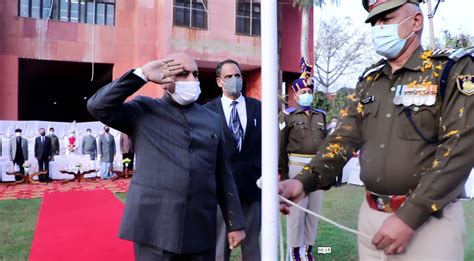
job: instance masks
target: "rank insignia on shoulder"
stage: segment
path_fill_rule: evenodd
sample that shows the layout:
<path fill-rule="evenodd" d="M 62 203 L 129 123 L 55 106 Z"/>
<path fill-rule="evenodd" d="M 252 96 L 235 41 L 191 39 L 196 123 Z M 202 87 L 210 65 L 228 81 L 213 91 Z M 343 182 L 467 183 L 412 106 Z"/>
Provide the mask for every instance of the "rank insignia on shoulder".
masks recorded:
<path fill-rule="evenodd" d="M 470 96 L 474 94 L 474 75 L 459 75 L 456 80 L 457 86 L 460 92 L 466 95 Z"/>
<path fill-rule="evenodd" d="M 431 58 L 448 58 L 453 60 L 457 62 L 458 60 L 467 54 L 467 53 L 464 49 L 460 48 L 454 49 L 456 48 L 439 48 L 441 49 L 437 49 L 432 52 Z"/>
<path fill-rule="evenodd" d="M 286 123 L 285 122 L 281 122 L 280 124 L 279 122 L 279 129 L 282 130 L 286 127 Z"/>
<path fill-rule="evenodd" d="M 359 77 L 359 81 L 363 80 L 365 78 L 371 74 L 380 70 L 385 66 L 385 60 L 383 59 L 381 60 L 375 64 L 367 68 Z"/>
<path fill-rule="evenodd" d="M 361 104 L 363 105 L 374 102 L 375 100 L 375 96 L 373 95 L 369 96 L 368 96 L 364 98 L 361 100 Z"/>

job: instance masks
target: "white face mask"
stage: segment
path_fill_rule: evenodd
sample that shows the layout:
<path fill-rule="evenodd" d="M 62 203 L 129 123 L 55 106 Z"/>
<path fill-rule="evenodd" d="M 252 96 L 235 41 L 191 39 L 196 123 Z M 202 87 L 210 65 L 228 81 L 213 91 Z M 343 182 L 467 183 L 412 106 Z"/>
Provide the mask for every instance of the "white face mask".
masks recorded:
<path fill-rule="evenodd" d="M 178 81 L 176 82 L 175 83 L 175 88 L 174 93 L 173 93 L 168 92 L 171 96 L 178 104 L 183 105 L 187 105 L 197 100 L 201 92 L 200 86 L 200 82 L 196 81 Z"/>
<path fill-rule="evenodd" d="M 312 103 L 314 98 L 312 93 L 306 93 L 304 94 L 299 94 L 298 104 L 304 107 L 308 107 L 311 106 Z"/>
<path fill-rule="evenodd" d="M 230 96 L 235 96 L 241 92 L 243 83 L 242 78 L 232 77 L 224 82 L 224 84 L 223 88 L 227 94 L 232 95 Z"/>
<path fill-rule="evenodd" d="M 399 28 L 401 24 L 408 20 L 412 16 L 410 16 L 398 24 L 376 25 L 372 26 L 372 33 L 373 43 L 376 53 L 389 59 L 393 59 L 399 56 L 400 53 L 404 47 L 407 39 L 411 37 L 415 33 L 413 32 L 405 39 L 400 38 L 399 33 Z"/>

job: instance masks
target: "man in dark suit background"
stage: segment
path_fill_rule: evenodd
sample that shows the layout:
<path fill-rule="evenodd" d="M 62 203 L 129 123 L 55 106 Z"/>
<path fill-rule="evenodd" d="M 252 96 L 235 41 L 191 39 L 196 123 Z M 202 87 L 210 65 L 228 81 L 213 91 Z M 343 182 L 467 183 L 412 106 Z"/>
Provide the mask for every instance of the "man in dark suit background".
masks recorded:
<path fill-rule="evenodd" d="M 229 233 L 230 245 L 236 248 L 245 237 L 244 222 L 236 187 L 231 172 L 220 120 L 217 114 L 195 103 L 200 93 L 197 65 L 194 59 L 185 54 L 171 54 L 167 59 L 149 62 L 140 68 L 130 71 L 117 80 L 100 89 L 88 102 L 88 109 L 93 116 L 108 125 L 133 137 L 137 157 L 136 170 L 131 181 L 127 198 L 119 236 L 135 243 L 135 259 L 143 260 L 213 260 L 215 252 L 216 218 L 217 202 L 222 209 Z M 162 98 L 156 99 L 140 96 L 128 102 L 124 101 L 149 81 L 160 84 L 166 92 Z"/>
<path fill-rule="evenodd" d="M 104 126 L 104 133 L 99 136 L 98 143 L 98 147 L 101 164 L 100 173 L 102 179 L 108 179 L 112 177 L 112 172 L 114 159 L 116 152 L 115 138 L 109 133 L 110 129 L 108 126 Z"/>
<path fill-rule="evenodd" d="M 47 182 L 49 179 L 49 166 L 49 162 L 52 158 L 53 153 L 52 148 L 51 140 L 49 137 L 45 136 L 45 129 L 40 127 L 39 132 L 40 136 L 35 138 L 35 143 L 34 148 L 35 158 L 37 159 L 38 163 L 38 170 L 41 171 L 45 170 L 48 171 L 48 173 L 46 174 L 42 174 L 38 177 L 40 182 Z"/>
<path fill-rule="evenodd" d="M 219 63 L 216 68 L 217 84 L 223 90 L 223 95 L 207 104 L 206 107 L 218 113 L 220 117 L 227 146 L 230 155 L 232 171 L 238 190 L 242 208 L 246 222 L 246 238 L 242 243 L 242 260 L 260 260 L 259 238 L 261 226 L 261 192 L 256 183 L 257 179 L 261 176 L 261 102 L 255 99 L 243 96 L 241 92 L 242 88 L 242 76 L 239 64 L 233 60 L 226 60 Z M 218 211 L 218 219 L 216 255 L 216 260 L 229 260 L 231 251 L 225 237 L 226 233 L 226 229 L 222 214 Z"/>
<path fill-rule="evenodd" d="M 24 174 L 24 172 L 23 163 L 28 160 L 28 143 L 27 139 L 21 137 L 22 131 L 21 129 L 16 129 L 15 131 L 16 137 L 10 139 L 9 150 L 9 155 L 10 161 L 19 166 L 20 172 Z M 16 181 L 22 180 L 20 176 L 15 176 Z"/>
<path fill-rule="evenodd" d="M 124 162 L 123 164 L 123 170 L 125 173 L 125 168 L 130 169 L 128 170 L 133 170 L 134 166 L 134 147 L 133 142 L 131 137 L 124 133 L 120 133 L 120 148 L 122 155 L 122 159 L 130 159 L 130 163 L 126 167 Z"/>
<path fill-rule="evenodd" d="M 54 161 L 54 155 L 59 155 L 60 151 L 60 148 L 59 139 L 54 133 L 55 129 L 51 127 L 50 129 L 49 127 L 49 133 L 48 137 L 50 138 L 51 142 L 53 157 L 52 161 L 53 159 Z"/>

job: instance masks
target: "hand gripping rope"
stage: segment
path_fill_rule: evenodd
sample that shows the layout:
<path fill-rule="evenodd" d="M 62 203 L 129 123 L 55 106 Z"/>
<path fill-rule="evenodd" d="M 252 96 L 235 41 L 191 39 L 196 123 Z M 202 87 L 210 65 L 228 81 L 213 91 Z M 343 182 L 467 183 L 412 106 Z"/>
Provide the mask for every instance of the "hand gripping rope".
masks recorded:
<path fill-rule="evenodd" d="M 342 225 L 332 220 L 318 214 L 312 211 L 307 209 L 300 206 L 296 203 L 289 200 L 279 195 L 280 202 L 284 202 L 287 204 L 297 208 L 299 210 L 305 212 L 326 222 L 340 229 L 366 238 L 370 240 L 372 240 L 373 236 L 360 232 L 357 230 L 352 229 Z M 281 230 L 282 230 L 280 226 L 280 260 L 284 261 L 283 246 L 283 238 Z M 257 185 L 260 189 L 262 187 L 262 183 L 261 178 L 257 180 Z M 381 249 L 381 261 L 385 261 L 385 255 L 383 251 Z"/>

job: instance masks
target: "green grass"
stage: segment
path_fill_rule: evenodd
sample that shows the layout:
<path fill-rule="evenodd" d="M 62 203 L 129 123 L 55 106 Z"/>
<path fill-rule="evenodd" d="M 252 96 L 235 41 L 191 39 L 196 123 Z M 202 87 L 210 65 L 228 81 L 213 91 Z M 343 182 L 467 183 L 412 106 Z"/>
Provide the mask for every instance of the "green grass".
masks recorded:
<path fill-rule="evenodd" d="M 119 192 L 120 193 L 116 193 L 115 196 L 124 203 L 125 203 L 126 197 L 127 197 L 127 193 Z"/>
<path fill-rule="evenodd" d="M 27 200 L 16 200 L 0 201 L 0 260 L 27 260 L 29 255 L 30 250 L 39 210 L 41 199 L 29 199 Z"/>
<path fill-rule="evenodd" d="M 29 253 L 41 200 L 39 199 L 31 199 L 29 200 L 16 200 L 0 201 L 0 261 L 7 260 L 27 260 Z M 357 220 L 358 210 L 363 197 L 364 188 L 355 186 L 343 186 L 343 187 L 331 190 L 325 193 L 322 211 L 322 215 L 351 228 L 357 228 Z M 316 241 L 314 253 L 317 260 L 357 260 L 357 240 L 356 236 L 344 231 L 339 230 L 324 222 L 320 222 L 318 230 L 318 237 Z M 465 260 L 474 260 L 474 201 L 463 201 L 468 238 L 465 253 Z M 329 246 L 333 249 L 331 254 L 322 255 L 316 253 L 316 246 Z M 240 247 L 232 252 L 231 260 L 240 260 Z M 124 202 L 127 195 L 126 193 L 116 193 L 117 198 Z M 285 235 L 285 218 L 282 218 L 283 231 Z"/>

